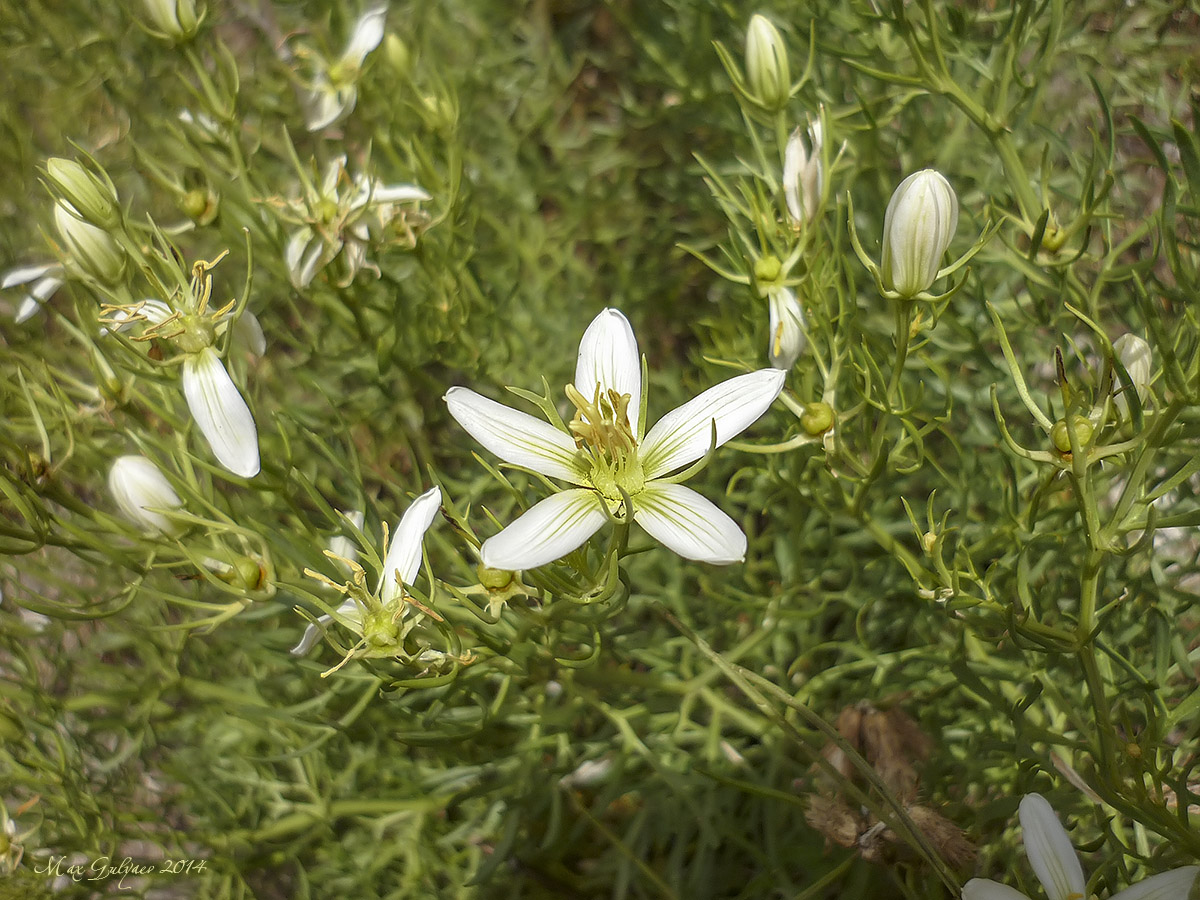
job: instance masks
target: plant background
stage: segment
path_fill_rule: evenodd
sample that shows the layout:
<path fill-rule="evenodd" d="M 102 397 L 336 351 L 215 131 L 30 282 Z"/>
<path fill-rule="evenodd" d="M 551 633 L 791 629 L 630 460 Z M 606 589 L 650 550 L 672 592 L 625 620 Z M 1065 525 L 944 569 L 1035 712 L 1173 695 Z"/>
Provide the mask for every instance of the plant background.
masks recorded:
<path fill-rule="evenodd" d="M 1186 2 L 969 4 L 636 2 L 392 2 L 386 43 L 367 60 L 354 114 L 322 135 L 307 135 L 289 47 L 301 42 L 335 55 L 361 9 L 344 3 L 212 2 L 197 39 L 179 48 L 144 32 L 137 3 L 65 1 L 0 7 L 0 260 L 15 265 L 54 258 L 44 160 L 88 151 L 112 177 L 131 221 L 184 224 L 183 188 L 219 195 L 217 219 L 171 237 L 186 261 L 231 253 L 216 271 L 214 298 L 240 295 L 251 245 L 251 309 L 268 337 L 265 357 L 233 363 L 258 424 L 265 471 L 247 485 L 200 467 L 194 483 L 217 527 L 191 537 L 192 555 L 138 536 L 118 520 L 103 480 L 113 458 L 143 448 L 161 460 L 209 459 L 168 374 L 147 375 L 95 337 L 96 294 L 69 284 L 29 323 L 2 322 L 1 796 L 24 838 L 25 862 L 0 890 L 35 891 L 40 856 L 206 859 L 206 871 L 135 883 L 151 897 L 945 897 L 974 872 L 1033 890 L 1013 826 L 1020 794 L 1041 790 L 1071 826 L 1099 893 L 1195 858 L 1197 661 L 1195 484 L 1185 471 L 1162 514 L 1180 527 L 1099 561 L 1102 614 L 1096 638 L 1069 644 L 1090 559 L 1080 496 L 1101 505 L 1134 464 L 1132 453 L 1096 468 L 1082 495 L 1057 469 L 1006 450 L 988 389 L 1018 442 L 1045 450 L 1048 438 L 1024 411 L 985 302 L 997 309 L 1032 392 L 1053 419 L 1063 414 L 1053 355 L 1061 348 L 1073 390 L 1101 401 L 1102 346 L 1066 303 L 1072 302 L 1112 338 L 1130 329 L 1179 362 L 1180 379 L 1159 372 L 1156 408 L 1181 403 L 1147 465 L 1159 485 L 1195 457 L 1198 10 Z M 783 29 L 797 77 L 812 47 L 812 65 L 786 116 L 796 125 L 823 105 L 831 123 L 830 198 L 804 263 L 813 349 L 848 354 L 837 388 L 839 414 L 867 401 L 831 455 L 816 441 L 773 455 L 724 450 L 695 484 L 737 518 L 751 539 L 746 564 L 717 570 L 654 548 L 626 558 L 620 607 L 585 603 L 590 584 L 513 601 L 499 622 L 452 620 L 481 660 L 445 678 L 376 662 L 320 677 L 337 657 L 326 647 L 301 660 L 288 655 L 305 623 L 293 608 L 315 589 L 304 568 L 337 574 L 321 553 L 340 525 L 333 509 L 364 509 L 374 539 L 434 479 L 481 538 L 545 491 L 518 471 L 508 492 L 480 464 L 439 398 L 454 383 L 500 398 L 503 384 L 561 396 L 585 325 L 608 305 L 630 317 L 648 361 L 652 418 L 730 373 L 764 365 L 765 304 L 751 288 L 722 280 L 682 247 L 748 262 L 701 166 L 766 191 L 777 172 L 755 181 L 755 140 L 777 167 L 782 149 L 770 127 L 745 119 L 711 42 L 739 56 L 748 17 L 764 11 Z M 953 256 L 992 222 L 1001 227 L 906 365 L 907 413 L 889 412 L 875 373 L 892 364 L 892 313 L 848 248 L 846 192 L 868 251 L 876 254 L 887 197 L 903 175 L 927 165 L 948 175 L 963 208 Z M 379 274 L 293 290 L 282 259 L 288 231 L 271 201 L 297 192 L 287 140 L 319 169 L 341 152 L 388 183 L 416 181 L 435 197 L 415 247 L 378 247 Z M 829 735 L 816 726 L 861 702 L 905 710 L 929 742 L 897 753 L 920 777 L 910 798 L 960 827 L 980 857 L 958 865 L 900 824 L 877 780 L 851 779 L 895 833 L 877 861 L 830 841 L 805 820 Z M 916 67 L 903 22 L 925 48 L 936 28 L 960 90 L 997 111 L 1032 183 L 1065 226 L 1102 197 L 1060 256 L 1028 252 L 1016 189 L 987 135 Z M 270 563 L 271 583 L 253 591 L 195 574 L 206 539 Z M 467 538 L 443 520 L 425 542 L 430 571 L 458 588 L 478 582 Z M 201 71 L 236 124 L 235 152 L 179 126 L 178 110 L 205 108 Z M 743 438 L 766 445 L 799 434 L 796 419 L 780 405 Z M 829 388 L 808 353 L 788 381 L 802 404 Z M 112 881 L 61 885 L 66 897 L 116 890 Z M 932 530 L 954 594 L 920 542 Z M 1096 659 L 1101 699 L 1082 674 L 1081 653 Z M 125 385 L 107 396 L 101 358 Z M 589 760 L 606 766 L 592 782 L 573 774 Z"/>

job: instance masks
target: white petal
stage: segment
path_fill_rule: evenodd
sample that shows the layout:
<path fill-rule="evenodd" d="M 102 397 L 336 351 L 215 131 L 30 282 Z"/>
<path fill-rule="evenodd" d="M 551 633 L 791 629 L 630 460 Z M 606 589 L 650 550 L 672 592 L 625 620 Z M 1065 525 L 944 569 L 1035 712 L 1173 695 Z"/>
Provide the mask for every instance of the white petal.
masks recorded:
<path fill-rule="evenodd" d="M 383 36 L 387 9 L 387 4 L 381 4 L 364 13 L 357 21 L 343 56 L 344 61 L 353 60 L 356 65 L 360 65 L 367 55 L 379 46 Z"/>
<path fill-rule="evenodd" d="M 1123 890 L 1114 895 L 1110 900 L 1187 900 L 1194 895 L 1200 885 L 1196 878 L 1200 875 L 1200 867 L 1189 866 L 1176 869 L 1150 877 Z"/>
<path fill-rule="evenodd" d="M 639 451 L 645 477 L 652 480 L 702 457 L 710 448 L 712 423 L 715 419 L 718 446 L 735 437 L 757 420 L 771 405 L 782 389 L 786 373 L 778 369 L 765 369 L 735 377 L 713 387 L 663 417 L 647 434 Z"/>
<path fill-rule="evenodd" d="M 349 537 L 343 534 L 338 534 L 330 539 L 328 547 L 329 551 L 336 556 L 354 563 L 358 559 L 359 551 L 357 544 Z M 366 516 L 362 510 L 353 510 L 349 512 L 341 512 L 345 519 L 361 531 Z"/>
<path fill-rule="evenodd" d="M 264 356 L 266 349 L 266 339 L 260 322 L 254 314 L 245 309 L 234 325 L 234 337 L 256 358 Z"/>
<path fill-rule="evenodd" d="M 209 347 L 188 356 L 183 363 L 183 390 L 194 419 L 207 440 L 218 461 L 230 471 L 243 477 L 252 477 L 261 471 L 256 426 L 250 410 L 213 349 Z"/>
<path fill-rule="evenodd" d="M 14 324 L 20 324 L 28 320 L 38 313 L 41 309 L 41 302 L 33 295 L 31 294 L 24 297 L 14 316 Z"/>
<path fill-rule="evenodd" d="M 769 332 L 768 355 L 772 366 L 779 369 L 790 369 L 804 349 L 807 341 L 804 330 L 805 320 L 801 306 L 792 290 L 786 287 L 771 288 L 768 295 L 769 315 Z"/>
<path fill-rule="evenodd" d="M 1086 883 L 1078 857 L 1068 835 L 1048 801 L 1039 794 L 1033 793 L 1024 796 L 1019 807 L 1019 817 L 1026 854 L 1035 873 L 1045 890 L 1050 900 L 1078 899 L 1086 896 Z"/>
<path fill-rule="evenodd" d="M 317 269 L 317 262 L 321 256 L 322 246 L 311 229 L 305 227 L 292 234 L 285 248 L 285 261 L 292 284 L 298 289 L 307 288 Z"/>
<path fill-rule="evenodd" d="M 158 467 L 148 458 L 138 455 L 125 455 L 115 460 L 110 470 L 108 480 L 109 488 L 118 506 L 126 517 L 147 532 L 172 536 L 182 533 L 184 526 L 165 515 L 164 511 L 181 509 L 183 504 L 176 492 Z"/>
<path fill-rule="evenodd" d="M 650 483 L 634 498 L 634 519 L 653 537 L 684 558 L 721 565 L 744 561 L 748 541 L 739 526 L 728 516 L 700 494 L 682 485 L 666 483 Z"/>
<path fill-rule="evenodd" d="M 333 616 L 326 614 L 318 617 L 315 623 L 309 623 L 299 643 L 291 650 L 291 654 L 299 656 L 307 653 L 316 642 L 322 631 L 321 627 L 333 620 Z M 346 599 L 336 611 L 345 618 L 357 621 L 361 618 L 361 611 L 356 601 L 352 599 Z"/>
<path fill-rule="evenodd" d="M 328 82 L 318 85 L 311 95 L 306 118 L 307 129 L 311 132 L 320 131 L 337 121 L 347 110 L 345 101 L 346 97 L 346 91 L 336 90 Z"/>
<path fill-rule="evenodd" d="M 603 394 L 614 389 L 619 395 L 628 394 L 631 399 L 628 409 L 630 422 L 634 434 L 638 434 L 641 393 L 641 367 L 637 344 L 630 324 L 622 313 L 614 309 L 604 309 L 591 323 L 581 339 L 574 385 L 586 400 L 592 400 L 598 384 Z"/>
<path fill-rule="evenodd" d="M 1012 888 L 989 879 L 975 878 L 968 881 L 962 888 L 962 900 L 1030 900 L 1027 896 Z"/>
<path fill-rule="evenodd" d="M 587 541 L 608 519 L 597 493 L 589 489 L 572 489 L 556 494 L 538 503 L 498 534 L 484 542 L 481 548 L 481 559 L 484 565 L 493 568 L 512 571 L 535 568 L 561 558 Z"/>
<path fill-rule="evenodd" d="M 390 536 L 390 544 L 384 561 L 378 599 L 386 606 L 399 597 L 402 592 L 401 584 L 412 584 L 419 570 L 422 554 L 422 540 L 440 509 L 441 499 L 440 488 L 434 487 L 419 497 L 411 504 Z M 395 580 L 399 573 L 400 584 Z"/>
<path fill-rule="evenodd" d="M 783 185 L 786 203 L 789 213 L 794 221 L 802 223 L 805 219 L 805 212 L 800 194 L 800 181 L 801 173 L 808 161 L 808 155 L 803 140 L 801 127 L 795 127 L 786 145 L 783 173 Z"/>
<path fill-rule="evenodd" d="M 424 201 L 432 200 L 432 196 L 422 188 L 416 185 L 402 184 L 395 185 L 378 185 L 370 196 L 372 203 L 382 203 Z"/>
<path fill-rule="evenodd" d="M 584 484 L 575 443 L 569 436 L 545 422 L 482 396 L 467 388 L 453 387 L 445 395 L 450 413 L 466 431 L 487 449 L 507 462 L 527 468 L 545 475 L 578 484 Z"/>
<path fill-rule="evenodd" d="M 0 280 L 0 289 L 6 289 L 21 284 L 25 284 L 47 275 L 52 271 L 61 268 L 56 264 L 46 264 L 20 267 L 7 271 Z"/>

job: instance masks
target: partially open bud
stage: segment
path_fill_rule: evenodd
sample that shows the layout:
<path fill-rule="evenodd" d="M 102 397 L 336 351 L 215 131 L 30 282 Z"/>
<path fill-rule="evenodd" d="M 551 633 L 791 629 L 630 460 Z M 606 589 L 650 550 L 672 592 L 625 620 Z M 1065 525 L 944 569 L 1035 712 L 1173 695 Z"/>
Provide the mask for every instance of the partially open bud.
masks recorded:
<path fill-rule="evenodd" d="M 121 512 L 132 522 L 148 533 L 173 537 L 183 532 L 185 526 L 169 518 L 163 511 L 183 509 L 182 501 L 164 475 L 152 461 L 141 455 L 126 455 L 117 459 L 111 467 L 108 481 L 110 490 Z"/>
<path fill-rule="evenodd" d="M 776 27 L 763 15 L 757 14 L 752 17 L 748 29 L 746 43 L 746 69 L 748 86 L 754 100 L 766 110 L 774 112 L 780 111 L 785 107 L 791 93 L 791 80 L 787 52 L 782 37 Z"/>
<path fill-rule="evenodd" d="M 101 228 L 111 228 L 120 222 L 116 193 L 111 184 L 91 172 L 77 161 L 61 158 L 52 158 L 47 161 L 46 172 L 51 185 L 85 221 Z"/>
<path fill-rule="evenodd" d="M 177 42 L 188 40 L 196 34 L 202 16 L 198 15 L 194 0 L 145 0 L 145 7 L 151 31 L 157 36 Z"/>
<path fill-rule="evenodd" d="M 787 208 L 794 223 L 798 228 L 815 217 L 820 200 L 823 183 L 823 174 L 821 166 L 821 152 L 823 141 L 821 122 L 817 121 L 809 126 L 807 149 L 800 126 L 793 131 L 786 146 L 783 174 L 783 185 Z"/>
<path fill-rule="evenodd" d="M 910 299 L 931 287 L 941 266 L 941 261 L 956 229 L 958 217 L 958 202 L 955 193 L 946 179 L 934 169 L 924 169 L 905 178 L 893 194 L 885 213 L 881 273 L 884 287 Z"/>
<path fill-rule="evenodd" d="M 1152 354 L 1150 346 L 1143 338 L 1129 332 L 1113 342 L 1113 348 L 1119 361 L 1129 375 L 1130 383 L 1137 394 L 1140 405 L 1144 407 L 1148 394 L 1152 371 Z M 1127 421 L 1131 419 L 1129 401 L 1126 391 L 1123 387 L 1116 393 L 1114 401 L 1123 419 Z"/>
<path fill-rule="evenodd" d="M 802 308 L 793 291 L 785 286 L 777 286 L 769 289 L 768 295 L 769 313 L 769 330 L 768 355 L 771 366 L 780 369 L 790 369 L 804 350 L 807 340 L 804 330 L 805 322 Z"/>
<path fill-rule="evenodd" d="M 55 203 L 54 213 L 55 223 L 70 257 L 84 273 L 107 285 L 116 285 L 123 275 L 125 266 L 125 254 L 120 245 L 105 231 L 82 220 L 71 205 L 63 199 Z"/>

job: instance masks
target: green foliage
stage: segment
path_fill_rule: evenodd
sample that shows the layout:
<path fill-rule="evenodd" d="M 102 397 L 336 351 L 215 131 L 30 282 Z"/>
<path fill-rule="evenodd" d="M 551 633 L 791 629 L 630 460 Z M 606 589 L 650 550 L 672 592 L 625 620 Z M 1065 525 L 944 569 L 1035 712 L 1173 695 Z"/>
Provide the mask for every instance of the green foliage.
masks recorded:
<path fill-rule="evenodd" d="M 6 173 L 0 251 L 5 268 L 56 263 L 39 312 L 16 322 L 32 282 L 0 291 L 0 826 L 0 895 L 32 896 L 54 877 L 63 897 L 119 890 L 203 897 L 592 898 L 954 897 L 975 873 L 1036 893 L 1014 827 L 1021 794 L 1043 792 L 1070 828 L 1099 897 L 1200 857 L 1200 619 L 1195 608 L 1200 562 L 1200 150 L 1194 8 L 1155 0 L 774 3 L 392 2 L 382 40 L 357 69 L 343 52 L 365 6 L 330 2 L 210 3 L 194 35 L 155 34 L 139 3 L 0 4 L 0 168 Z M 725 378 L 767 366 L 768 304 L 791 294 L 803 312 L 803 349 L 776 404 L 745 435 L 706 455 L 688 484 L 726 510 L 749 539 L 745 562 L 724 568 L 680 558 L 629 523 L 629 495 L 595 537 L 557 562 L 511 576 L 479 566 L 479 545 L 561 486 L 478 447 L 441 400 L 457 384 L 551 420 L 568 419 L 578 340 L 600 309 L 619 308 L 632 323 L 645 357 L 649 423 Z M 903 177 L 934 167 L 957 193 L 958 225 L 937 280 L 911 299 L 886 290 L 878 270 L 887 201 Z M 404 636 L 379 648 L 335 616 L 308 655 L 290 654 L 308 624 L 384 579 L 385 534 L 430 486 L 443 502 L 396 617 Z M 261 472 L 234 475 L 185 398 L 186 373 L 211 349 L 255 418 Z M 106 480 L 115 459 L 135 453 L 153 460 L 179 499 L 167 534 L 123 517 Z M 777 25 L 796 81 L 782 113 L 748 92 L 742 51 L 752 13 Z M 785 145 L 797 126 L 822 173 L 815 215 L 795 222 L 784 198 Z M 120 201 L 100 236 L 52 214 L 62 170 Z M 1150 380 L 1113 343 L 1128 332 L 1150 343 Z M 309 132 L 314 108 L 339 86 L 334 123 Z M 116 260 L 117 274 L 80 257 L 89 240 Z M 105 874 L 126 856 L 155 875 Z"/>

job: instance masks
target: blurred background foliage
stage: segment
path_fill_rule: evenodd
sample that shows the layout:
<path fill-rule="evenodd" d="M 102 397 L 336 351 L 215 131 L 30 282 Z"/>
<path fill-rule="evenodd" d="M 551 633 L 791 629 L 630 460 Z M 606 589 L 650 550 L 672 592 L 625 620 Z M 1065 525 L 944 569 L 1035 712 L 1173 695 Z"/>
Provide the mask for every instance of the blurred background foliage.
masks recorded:
<path fill-rule="evenodd" d="M 317 135 L 304 130 L 303 54 L 337 55 L 362 9 L 349 2 L 210 2 L 198 36 L 178 47 L 146 32 L 137 2 L 0 4 L 0 262 L 13 267 L 56 258 L 44 161 L 90 153 L 112 178 L 129 221 L 158 225 L 186 265 L 230 251 L 214 272 L 214 305 L 248 294 L 268 341 L 265 356 L 230 358 L 257 421 L 265 468 L 253 482 L 233 481 L 212 465 L 170 380 L 97 339 L 97 292 L 72 280 L 29 322 L 13 323 L 20 291 L 3 292 L 3 466 L 0 503 L 0 792 L 26 856 L 0 890 L 36 891 L 48 861 L 205 859 L 205 870 L 127 882 L 146 896 L 478 898 L 949 897 L 974 872 L 1028 887 L 1013 821 L 1022 792 L 1045 792 L 1090 858 L 1097 892 L 1197 858 L 1197 481 L 1197 226 L 1200 210 L 1196 5 L 1184 2 L 744 3 L 692 0 L 391 2 L 384 43 L 366 61 L 353 114 Z M 504 384 L 561 397 L 585 325 L 605 306 L 629 316 L 648 360 L 652 420 L 729 373 L 764 366 L 765 305 L 752 288 L 722 280 L 682 247 L 716 256 L 735 229 L 705 184 L 706 171 L 753 182 L 755 140 L 778 167 L 777 135 L 740 109 L 712 42 L 740 59 L 747 20 L 762 11 L 781 28 L 802 85 L 789 106 L 788 129 L 823 107 L 830 124 L 830 194 L 800 289 L 815 349 L 848 360 L 832 386 L 806 353 L 788 380 L 801 405 L 837 388 L 838 445 L 807 441 L 779 454 L 720 453 L 700 485 L 741 523 L 751 542 L 744 566 L 693 565 L 658 547 L 626 557 L 616 592 L 590 604 L 586 571 L 531 578 L 497 621 L 460 611 L 444 589 L 430 600 L 479 660 L 445 674 L 374 661 L 321 677 L 336 655 L 289 656 L 320 590 L 303 569 L 338 574 L 322 552 L 342 525 L 333 510 L 365 509 L 370 540 L 432 482 L 443 485 L 448 513 L 425 542 L 431 572 L 461 590 L 478 583 L 470 536 L 486 537 L 543 489 L 519 471 L 499 487 L 439 398 L 454 383 L 500 398 Z M 1001 321 L 1031 392 L 1052 420 L 1103 398 L 1104 344 L 1068 303 L 1108 335 L 1145 334 L 1155 349 L 1154 410 L 1176 413 L 1155 435 L 1143 499 L 1166 484 L 1161 520 L 1114 524 L 1122 548 L 1097 554 L 1083 525 L 1087 505 L 1110 511 L 1138 455 L 1116 455 L 1081 480 L 1004 447 L 989 388 L 1016 442 L 1045 452 L 1050 440 L 1024 410 L 996 328 Z M 874 374 L 891 366 L 893 314 L 849 249 L 846 192 L 868 251 L 875 254 L 888 195 L 904 174 L 929 165 L 949 177 L 963 208 L 953 256 L 991 225 L 999 229 L 948 306 L 931 305 L 905 371 L 906 410 L 893 411 Z M 282 204 L 343 153 L 351 170 L 430 192 L 410 235 L 371 250 L 377 267 L 338 287 L 337 263 L 301 291 L 289 282 Z M 118 520 L 103 481 L 113 458 L 137 451 L 174 461 L 192 512 L 220 525 L 177 544 L 138 535 Z M 991 137 L 913 61 L 936 37 L 958 88 L 995 117 Z M 259 579 L 216 578 L 201 561 L 219 549 L 262 567 Z M 768 445 L 802 433 L 781 405 L 743 439 Z M 1088 583 L 1099 591 L 1100 616 L 1080 636 L 1077 608 Z M 116 881 L 59 881 L 63 897 L 116 891 Z M 1059 251 L 1044 248 L 1055 219 L 1070 232 Z M 1071 402 L 1056 383 L 1055 349 L 1062 351 Z M 997 156 L 1003 138 L 1028 178 Z"/>

